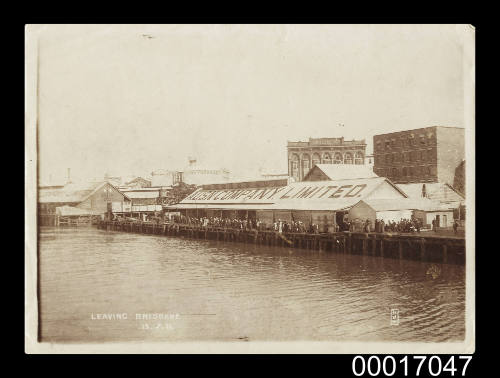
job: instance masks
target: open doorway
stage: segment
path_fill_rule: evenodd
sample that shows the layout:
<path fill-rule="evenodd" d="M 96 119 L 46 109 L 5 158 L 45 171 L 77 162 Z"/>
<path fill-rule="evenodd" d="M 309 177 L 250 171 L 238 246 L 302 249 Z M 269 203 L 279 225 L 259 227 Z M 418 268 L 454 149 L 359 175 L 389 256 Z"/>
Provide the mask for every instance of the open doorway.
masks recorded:
<path fill-rule="evenodd" d="M 336 212 L 335 213 L 335 223 L 339 226 L 339 230 L 342 231 L 348 231 L 348 227 L 344 225 L 346 224 L 348 212 L 344 211 L 338 211 Z"/>

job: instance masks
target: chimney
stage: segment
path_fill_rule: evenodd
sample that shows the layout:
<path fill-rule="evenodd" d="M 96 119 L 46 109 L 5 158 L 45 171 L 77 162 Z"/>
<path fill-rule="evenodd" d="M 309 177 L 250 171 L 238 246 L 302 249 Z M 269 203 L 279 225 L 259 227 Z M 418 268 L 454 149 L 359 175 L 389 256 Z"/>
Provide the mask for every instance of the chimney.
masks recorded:
<path fill-rule="evenodd" d="M 67 168 L 67 184 L 70 184 L 71 183 L 70 168 Z"/>

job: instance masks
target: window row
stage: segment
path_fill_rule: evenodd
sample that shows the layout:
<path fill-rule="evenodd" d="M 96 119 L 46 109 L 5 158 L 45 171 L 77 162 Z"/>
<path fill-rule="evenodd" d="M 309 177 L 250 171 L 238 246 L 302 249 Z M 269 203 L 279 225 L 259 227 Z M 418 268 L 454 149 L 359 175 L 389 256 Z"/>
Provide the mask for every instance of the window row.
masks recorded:
<path fill-rule="evenodd" d="M 389 150 L 393 148 L 400 147 L 411 147 L 424 146 L 430 143 L 430 141 L 433 137 L 433 133 L 421 134 L 416 135 L 412 133 L 411 134 L 402 136 L 398 138 L 394 138 L 382 140 L 378 140 L 375 145 L 375 150 L 378 151 Z"/>
<path fill-rule="evenodd" d="M 295 163 L 298 168 L 298 162 L 301 161 L 304 168 L 309 168 L 317 164 L 364 164 L 364 157 L 363 153 L 359 152 L 353 153 L 347 152 L 343 154 L 339 153 L 335 153 L 331 156 L 329 153 L 325 153 L 321 156 L 317 153 L 312 154 L 312 158 L 309 154 L 303 154 L 301 158 L 296 154 L 292 155 L 292 168 Z"/>
<path fill-rule="evenodd" d="M 409 167 L 398 168 L 378 169 L 377 174 L 380 176 L 393 178 L 419 176 L 430 176 L 435 175 L 435 167 L 429 166 L 411 166 Z"/>
<path fill-rule="evenodd" d="M 419 150 L 401 153 L 397 152 L 391 154 L 379 155 L 375 157 L 377 161 L 375 163 L 377 164 L 386 163 L 386 164 L 403 162 L 426 161 L 433 161 L 434 156 L 432 148 L 427 150 Z"/>

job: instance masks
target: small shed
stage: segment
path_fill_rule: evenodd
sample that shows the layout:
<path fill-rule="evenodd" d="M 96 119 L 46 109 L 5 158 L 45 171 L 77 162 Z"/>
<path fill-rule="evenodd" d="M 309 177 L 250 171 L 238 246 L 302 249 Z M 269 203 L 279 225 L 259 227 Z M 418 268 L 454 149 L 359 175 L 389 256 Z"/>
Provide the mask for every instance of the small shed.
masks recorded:
<path fill-rule="evenodd" d="M 402 219 L 409 219 L 415 217 L 421 220 L 424 226 L 429 226 L 435 218 L 441 227 L 451 227 L 453 220 L 453 210 L 441 204 L 437 201 L 430 200 L 426 198 L 414 199 L 409 198 L 389 199 L 374 199 L 369 198 L 358 201 L 349 211 L 349 221 L 359 220 L 363 221 L 370 220 L 373 227 L 376 219 L 383 219 L 386 223 L 391 221 L 398 222 Z"/>

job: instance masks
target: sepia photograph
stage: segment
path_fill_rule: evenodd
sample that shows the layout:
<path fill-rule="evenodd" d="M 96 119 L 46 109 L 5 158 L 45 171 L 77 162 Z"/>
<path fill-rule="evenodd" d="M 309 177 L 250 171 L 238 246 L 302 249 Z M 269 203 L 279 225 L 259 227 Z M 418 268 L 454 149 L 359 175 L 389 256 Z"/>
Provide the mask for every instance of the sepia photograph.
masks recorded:
<path fill-rule="evenodd" d="M 104 24 L 32 24 L 25 28 L 25 347 L 27 353 L 471 353 L 475 351 L 475 181 L 475 31 L 472 25 L 438 24 Z"/>

